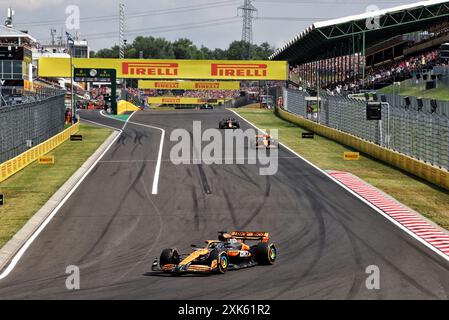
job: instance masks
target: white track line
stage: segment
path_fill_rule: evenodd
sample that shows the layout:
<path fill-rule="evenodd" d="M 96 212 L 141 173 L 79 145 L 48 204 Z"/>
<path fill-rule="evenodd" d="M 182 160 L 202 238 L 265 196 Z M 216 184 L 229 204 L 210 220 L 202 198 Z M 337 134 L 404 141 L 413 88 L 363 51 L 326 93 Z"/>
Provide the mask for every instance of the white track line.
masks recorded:
<path fill-rule="evenodd" d="M 328 173 L 309 161 L 287 146 L 280 142 L 279 144 L 286 149 L 323 174 L 331 180 L 347 191 L 370 207 L 377 212 L 383 216 L 392 223 L 410 236 L 424 245 L 445 260 L 449 262 L 449 256 L 445 254 L 417 235 L 394 219 L 371 203 L 352 190 L 342 183 L 333 177 Z M 261 132 L 266 133 L 265 131 L 259 128 L 255 125 L 243 117 L 233 110 L 228 109 L 244 121 Z"/>
<path fill-rule="evenodd" d="M 165 130 L 161 128 L 149 125 L 129 121 L 131 117 L 126 121 L 132 124 L 158 130 L 161 131 L 161 137 L 159 150 L 158 155 L 158 157 L 155 169 L 152 188 L 152 194 L 157 196 L 158 192 L 158 186 L 160 174 L 162 160 L 162 156 L 165 137 Z M 117 119 L 104 114 L 103 110 L 102 112 L 101 110 L 100 114 L 105 117 L 111 119 L 119 121 L 125 121 L 123 120 Z"/>
<path fill-rule="evenodd" d="M 1 280 L 8 276 L 15 267 L 22 257 L 27 250 L 39 235 L 53 218 L 86 178 L 108 151 L 121 135 L 128 122 L 127 120 L 121 129 L 114 128 L 115 130 L 119 130 L 120 134 L 115 137 L 103 152 L 100 156 L 75 185 L 63 199 L 58 205 L 33 234 L 25 243 L 16 254 L 13 258 L 8 266 L 0 275 L 0 280 Z M 134 113 L 127 119 L 130 120 Z M 92 121 L 88 122 L 96 123 Z"/>

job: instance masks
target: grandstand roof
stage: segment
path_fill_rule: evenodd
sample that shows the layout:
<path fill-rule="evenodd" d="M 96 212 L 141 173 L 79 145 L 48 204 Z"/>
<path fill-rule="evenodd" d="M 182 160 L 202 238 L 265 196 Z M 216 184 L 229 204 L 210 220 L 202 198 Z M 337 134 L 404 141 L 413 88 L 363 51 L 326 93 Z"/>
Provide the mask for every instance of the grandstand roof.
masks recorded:
<path fill-rule="evenodd" d="M 424 30 L 432 25 L 449 17 L 449 0 L 430 0 L 377 11 L 368 12 L 358 15 L 337 19 L 315 23 L 291 40 L 281 48 L 276 51 L 270 58 L 272 60 L 286 60 L 292 64 L 300 64 L 316 60 L 330 52 L 343 44 L 352 43 L 352 39 L 358 39 L 359 36 L 365 36 L 365 44 L 367 48 L 398 35 Z M 375 26 L 367 24 L 372 21 L 376 21 Z"/>
<path fill-rule="evenodd" d="M 20 31 L 16 29 L 7 27 L 2 25 L 0 25 L 0 38 L 26 38 L 30 41 L 32 42 L 36 42 L 36 39 L 35 39 L 27 33 Z"/>

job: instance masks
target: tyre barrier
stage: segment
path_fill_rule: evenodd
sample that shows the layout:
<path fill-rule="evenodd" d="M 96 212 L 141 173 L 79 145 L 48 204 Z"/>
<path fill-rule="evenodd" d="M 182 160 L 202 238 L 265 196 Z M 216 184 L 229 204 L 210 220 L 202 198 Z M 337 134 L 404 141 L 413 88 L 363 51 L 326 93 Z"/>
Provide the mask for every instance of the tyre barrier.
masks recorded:
<path fill-rule="evenodd" d="M 35 161 L 40 157 L 46 154 L 54 149 L 64 142 L 71 138 L 69 137 L 79 131 L 79 122 L 78 122 L 60 133 L 54 136 L 40 144 L 36 146 L 31 148 L 25 152 L 12 159 L 0 164 L 0 182 L 4 181 L 23 169 L 27 166 Z"/>

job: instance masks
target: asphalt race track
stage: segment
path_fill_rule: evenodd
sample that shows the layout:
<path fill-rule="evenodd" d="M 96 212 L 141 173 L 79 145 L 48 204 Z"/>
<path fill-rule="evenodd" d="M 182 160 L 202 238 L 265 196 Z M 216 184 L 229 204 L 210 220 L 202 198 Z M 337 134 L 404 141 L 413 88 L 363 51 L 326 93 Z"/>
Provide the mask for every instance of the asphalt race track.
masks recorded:
<path fill-rule="evenodd" d="M 151 191 L 161 135 L 158 130 L 129 123 L 119 139 L 30 247 L 9 276 L 0 281 L 0 299 L 449 299 L 449 263 L 389 222 L 383 217 L 309 165 L 286 150 L 279 150 L 279 172 L 273 176 L 260 176 L 257 165 L 175 165 L 170 162 L 170 134 L 173 129 L 184 128 L 191 130 L 193 120 L 201 120 L 203 129 L 217 128 L 218 122 L 229 113 L 223 110 L 203 111 L 140 112 L 132 117 L 133 122 L 160 127 L 166 130 L 158 194 L 152 196 Z M 280 255 L 274 266 L 258 267 L 210 276 L 173 276 L 150 272 L 151 264 L 164 248 L 176 246 L 182 251 L 190 250 L 190 244 L 200 244 L 207 239 L 215 239 L 219 230 L 269 231 Z M 79 265 L 81 276 L 81 291 L 66 290 L 66 268 L 70 265 Z M 380 290 L 368 290 L 365 285 L 366 267 L 376 265 L 380 270 Z M 123 122 L 106 118 L 95 112 L 82 113 L 82 118 L 120 128 Z"/>

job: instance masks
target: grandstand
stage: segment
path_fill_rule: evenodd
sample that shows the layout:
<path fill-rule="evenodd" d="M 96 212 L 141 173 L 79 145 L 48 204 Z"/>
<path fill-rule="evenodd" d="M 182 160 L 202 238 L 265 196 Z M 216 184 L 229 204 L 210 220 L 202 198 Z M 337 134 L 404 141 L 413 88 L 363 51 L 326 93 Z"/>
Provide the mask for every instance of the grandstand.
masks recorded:
<path fill-rule="evenodd" d="M 318 87 L 338 92 L 359 92 L 365 90 L 376 90 L 400 81 L 416 77 L 420 80 L 427 77 L 430 90 L 435 85 L 434 80 L 444 77 L 444 72 L 439 68 L 439 75 L 433 72 L 435 66 L 448 68 L 447 62 L 440 60 L 440 49 L 449 39 L 449 1 L 434 1 L 416 3 L 339 19 L 315 23 L 275 52 L 269 59 L 274 60 L 287 60 L 290 65 L 290 79 L 303 87 Z"/>

